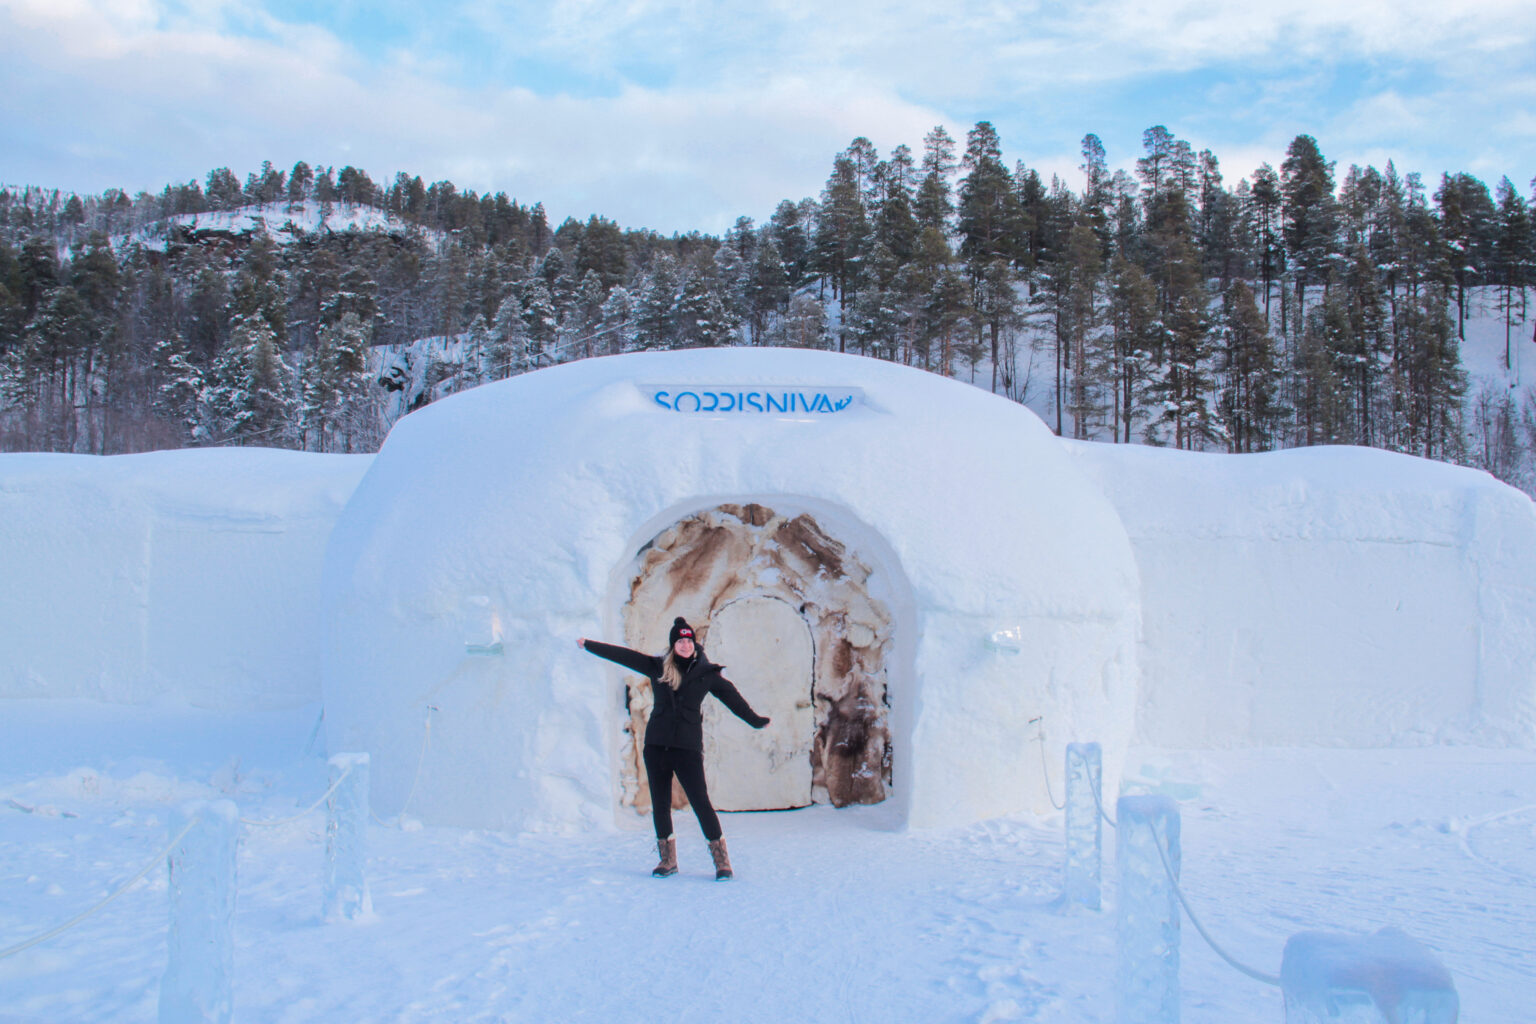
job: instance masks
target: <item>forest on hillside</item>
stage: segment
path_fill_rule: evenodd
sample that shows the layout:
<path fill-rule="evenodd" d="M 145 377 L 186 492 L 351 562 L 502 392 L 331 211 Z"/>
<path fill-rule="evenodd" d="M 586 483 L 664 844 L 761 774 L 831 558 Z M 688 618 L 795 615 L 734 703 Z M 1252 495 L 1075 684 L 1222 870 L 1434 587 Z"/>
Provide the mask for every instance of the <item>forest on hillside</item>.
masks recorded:
<path fill-rule="evenodd" d="M 1309 135 L 1295 137 L 1277 168 L 1265 163 L 1229 187 L 1216 156 L 1153 126 L 1132 169 L 1111 169 L 1097 136 L 1083 138 L 1080 189 L 1004 158 L 998 132 L 982 121 L 959 144 L 942 127 L 883 156 L 863 137 L 835 156 L 821 196 L 781 202 L 763 225 L 743 216 L 720 237 L 625 228 L 599 214 L 550 227 L 543 208 L 401 173 L 382 185 L 355 167 L 265 166 L 241 179 L 226 167 L 157 193 L 80 195 L 33 187 L 0 189 L 0 449 L 112 453 L 192 445 L 251 444 L 325 451 L 373 451 L 395 416 L 448 393 L 570 359 L 627 351 L 725 345 L 785 345 L 855 352 L 965 378 L 1040 410 L 1063 436 L 1240 453 L 1331 442 L 1370 445 L 1480 466 L 1529 490 L 1536 475 L 1536 391 L 1469 381 L 1460 353 L 1473 314 L 1502 325 L 1505 369 L 1535 340 L 1527 300 L 1536 266 L 1532 203 L 1507 177 L 1490 187 L 1470 174 L 1447 172 L 1431 185 L 1392 166 L 1336 169 Z"/>

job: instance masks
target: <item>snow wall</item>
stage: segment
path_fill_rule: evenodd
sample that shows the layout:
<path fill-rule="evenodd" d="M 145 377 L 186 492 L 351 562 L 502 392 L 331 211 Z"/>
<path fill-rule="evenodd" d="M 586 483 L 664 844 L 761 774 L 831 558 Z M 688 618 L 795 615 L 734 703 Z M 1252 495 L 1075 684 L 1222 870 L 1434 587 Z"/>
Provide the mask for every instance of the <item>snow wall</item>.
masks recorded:
<path fill-rule="evenodd" d="M 86 698 L 123 703 L 162 701 L 231 710 L 294 706 L 319 699 L 320 579 L 324 548 L 337 516 L 372 457 L 316 455 L 264 449 L 220 449 L 105 457 L 56 454 L 0 454 L 0 609 L 5 655 L 0 664 L 0 697 Z"/>
<path fill-rule="evenodd" d="M 1168 747 L 1317 746 L 1367 747 L 1451 742 L 1536 746 L 1536 504 L 1483 472 L 1380 450 L 1337 446 L 1238 456 L 1179 452 L 1138 446 L 1065 441 L 1074 461 L 1098 482 L 1116 506 L 1131 538 L 1141 575 L 1144 614 L 1138 737 L 1149 744 Z"/>
<path fill-rule="evenodd" d="M 672 544 L 681 525 L 776 517 L 809 523 L 868 569 L 867 592 L 892 625 L 883 667 L 892 785 L 883 806 L 894 823 L 936 827 L 1049 806 L 1036 732 L 1043 726 L 1046 762 L 1057 767 L 1070 740 L 1100 740 L 1113 780 L 1134 726 L 1139 587 L 1130 544 L 1113 508 L 1037 418 L 1019 405 L 926 372 L 871 359 L 813 351 L 731 349 L 625 355 L 566 364 L 457 394 L 398 422 L 337 524 L 326 560 L 325 702 L 330 747 L 370 752 L 375 810 L 465 826 L 555 831 L 646 824 L 624 791 L 626 752 L 633 748 L 625 672 L 576 648 L 574 639 L 665 635 L 663 620 L 626 630 L 626 608 L 643 585 L 634 574 L 646 551 Z M 725 669 L 750 702 L 774 685 L 745 662 Z M 715 576 L 711 567 L 678 601 L 694 600 Z M 729 580 L 783 581 L 760 566 Z"/>

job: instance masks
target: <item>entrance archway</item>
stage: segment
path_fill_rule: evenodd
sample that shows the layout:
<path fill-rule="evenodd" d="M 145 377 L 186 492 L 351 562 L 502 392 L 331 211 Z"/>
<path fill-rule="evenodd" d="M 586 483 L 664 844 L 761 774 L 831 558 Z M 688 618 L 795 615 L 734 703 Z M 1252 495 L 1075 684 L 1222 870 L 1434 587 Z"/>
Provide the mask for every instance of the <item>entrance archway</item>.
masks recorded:
<path fill-rule="evenodd" d="M 819 802 L 839 806 L 880 803 L 887 798 L 892 776 L 889 677 L 894 646 L 892 609 L 868 591 L 873 567 L 809 513 L 780 513 L 762 503 L 727 503 L 680 518 L 643 545 L 628 570 L 628 594 L 620 615 L 626 645 L 643 651 L 664 651 L 671 620 L 680 614 L 695 625 L 706 651 L 771 725 L 757 734 L 714 701 L 706 701 L 705 753 L 713 800 L 721 810 L 785 809 Z M 627 708 L 620 773 L 622 803 L 644 812 L 651 802 L 639 755 L 652 701 L 649 681 L 631 675 L 625 679 Z M 674 790 L 673 807 L 687 806 L 679 788 Z"/>

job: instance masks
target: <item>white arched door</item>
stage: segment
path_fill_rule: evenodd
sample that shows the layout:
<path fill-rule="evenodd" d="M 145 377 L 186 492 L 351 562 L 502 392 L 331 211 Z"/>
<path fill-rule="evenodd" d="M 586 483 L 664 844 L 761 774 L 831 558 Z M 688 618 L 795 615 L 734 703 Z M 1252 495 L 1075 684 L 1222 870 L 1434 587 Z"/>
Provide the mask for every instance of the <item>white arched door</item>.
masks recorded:
<path fill-rule="evenodd" d="M 809 806 L 812 780 L 810 756 L 815 727 L 812 699 L 814 648 L 811 629 L 795 608 L 779 598 L 758 595 L 740 598 L 719 608 L 712 617 L 707 637 L 709 659 L 726 667 L 724 672 L 756 711 L 773 719 L 763 730 L 752 730 L 715 699 L 706 699 L 704 708 L 705 763 L 712 803 L 719 810 L 770 810 Z"/>

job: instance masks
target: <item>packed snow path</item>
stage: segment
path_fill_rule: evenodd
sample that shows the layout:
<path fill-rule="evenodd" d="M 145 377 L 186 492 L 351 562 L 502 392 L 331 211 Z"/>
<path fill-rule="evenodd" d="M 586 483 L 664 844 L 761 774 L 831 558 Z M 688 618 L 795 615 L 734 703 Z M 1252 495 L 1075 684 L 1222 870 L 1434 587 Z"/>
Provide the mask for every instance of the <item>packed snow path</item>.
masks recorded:
<path fill-rule="evenodd" d="M 277 828 L 246 831 L 241 845 L 236 919 L 236 1021 L 600 1021 L 1104 1021 L 1114 1019 L 1114 872 L 1107 867 L 1103 913 L 1057 908 L 1062 866 L 1061 817 L 1004 819 L 954 831 L 901 833 L 880 828 L 878 809 L 727 815 L 737 880 L 717 884 L 691 818 L 679 814 L 681 875 L 653 881 L 654 848 L 644 831 L 570 838 L 439 828 L 370 830 L 373 921 L 322 924 L 323 812 Z M 1525 1024 L 1536 999 L 1536 752 L 1457 748 L 1406 750 L 1133 751 L 1131 775 L 1181 798 L 1185 889 L 1210 931 L 1244 962 L 1275 971 L 1285 938 L 1306 928 L 1364 931 L 1395 924 L 1429 944 L 1453 973 L 1468 1022 Z M 231 795 L 248 817 L 279 818 L 308 806 L 327 785 L 323 758 L 303 753 L 315 710 L 236 716 L 62 702 L 14 701 L 0 727 L 0 945 L 25 938 L 91 904 L 165 843 L 170 809 L 185 798 Z M 76 929 L 0 964 L 0 1021 L 152 1021 L 165 960 L 166 876 L 162 870 Z M 1280 1024 L 1280 992 L 1239 976 L 1186 926 L 1182 942 L 1185 1020 Z"/>

